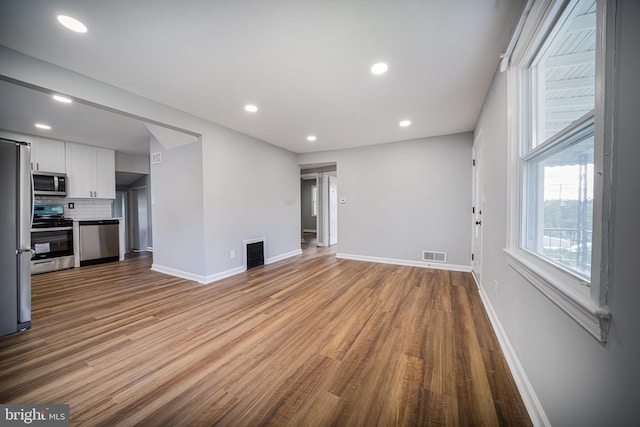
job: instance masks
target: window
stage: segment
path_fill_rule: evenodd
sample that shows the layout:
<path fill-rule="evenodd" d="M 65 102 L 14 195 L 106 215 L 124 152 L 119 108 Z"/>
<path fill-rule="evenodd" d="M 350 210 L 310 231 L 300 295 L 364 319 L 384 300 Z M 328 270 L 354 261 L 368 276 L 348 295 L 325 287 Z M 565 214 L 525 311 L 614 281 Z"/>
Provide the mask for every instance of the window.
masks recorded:
<path fill-rule="evenodd" d="M 605 164 L 603 147 L 609 143 L 601 129 L 606 118 L 605 101 L 606 84 L 602 84 L 601 94 L 597 92 L 597 81 L 602 82 L 613 54 L 605 50 L 605 43 L 613 47 L 613 27 L 604 18 L 611 2 L 604 0 L 581 0 L 559 1 L 537 0 L 526 17 L 514 49 L 509 70 L 509 105 L 517 111 L 509 120 L 511 141 L 510 192 L 510 234 L 507 251 L 509 264 L 595 336 L 604 342 L 610 317 L 606 304 L 606 281 L 602 283 L 601 268 L 607 261 L 606 245 L 602 241 L 602 228 L 608 217 L 603 193 Z"/>
<path fill-rule="evenodd" d="M 526 157 L 524 163 L 525 196 L 523 214 L 524 232 L 523 247 L 584 280 L 583 285 L 589 285 L 591 273 L 593 202 L 594 152 L 593 121 L 591 116 L 589 121 L 576 129 L 567 136 L 558 140 L 547 149 Z"/>
<path fill-rule="evenodd" d="M 317 217 L 318 211 L 318 196 L 317 185 L 313 185 L 311 188 L 311 201 L 312 205 L 311 210 L 312 217 Z"/>

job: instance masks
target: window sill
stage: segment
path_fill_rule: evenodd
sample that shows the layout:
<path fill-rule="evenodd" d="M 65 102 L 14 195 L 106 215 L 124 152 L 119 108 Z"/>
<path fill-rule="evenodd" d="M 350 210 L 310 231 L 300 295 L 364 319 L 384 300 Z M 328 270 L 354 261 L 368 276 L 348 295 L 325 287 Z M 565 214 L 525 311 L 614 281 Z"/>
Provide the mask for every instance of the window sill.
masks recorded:
<path fill-rule="evenodd" d="M 591 334 L 602 343 L 606 342 L 611 316 L 610 312 L 607 307 L 597 305 L 591 298 L 588 288 L 580 283 L 578 279 L 519 249 L 505 249 L 508 264 L 529 282 Z"/>

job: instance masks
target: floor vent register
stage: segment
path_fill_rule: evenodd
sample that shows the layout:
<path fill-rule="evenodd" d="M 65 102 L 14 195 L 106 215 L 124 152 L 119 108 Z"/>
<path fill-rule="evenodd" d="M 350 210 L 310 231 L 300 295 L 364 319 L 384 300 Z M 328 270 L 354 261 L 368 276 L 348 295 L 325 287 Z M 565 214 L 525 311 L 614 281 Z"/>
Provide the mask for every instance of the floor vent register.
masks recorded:
<path fill-rule="evenodd" d="M 249 243 L 246 245 L 247 261 L 247 270 L 264 265 L 264 241 L 259 241 L 254 243 Z"/>

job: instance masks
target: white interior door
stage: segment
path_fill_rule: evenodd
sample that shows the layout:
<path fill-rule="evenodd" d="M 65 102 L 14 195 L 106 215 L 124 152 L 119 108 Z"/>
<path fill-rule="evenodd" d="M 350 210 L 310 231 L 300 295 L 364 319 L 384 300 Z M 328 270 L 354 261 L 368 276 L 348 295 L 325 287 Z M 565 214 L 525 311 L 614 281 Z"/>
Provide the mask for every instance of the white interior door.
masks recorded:
<path fill-rule="evenodd" d="M 473 150 L 473 189 L 472 228 L 473 232 L 472 245 L 472 270 L 479 284 L 481 283 L 482 267 L 482 216 L 484 197 L 484 193 L 482 179 L 482 166 L 483 168 L 481 134 L 480 132 L 474 143 Z"/>
<path fill-rule="evenodd" d="M 337 177 L 330 175 L 329 178 L 329 245 L 337 244 L 338 240 L 338 206 L 337 183 Z"/>

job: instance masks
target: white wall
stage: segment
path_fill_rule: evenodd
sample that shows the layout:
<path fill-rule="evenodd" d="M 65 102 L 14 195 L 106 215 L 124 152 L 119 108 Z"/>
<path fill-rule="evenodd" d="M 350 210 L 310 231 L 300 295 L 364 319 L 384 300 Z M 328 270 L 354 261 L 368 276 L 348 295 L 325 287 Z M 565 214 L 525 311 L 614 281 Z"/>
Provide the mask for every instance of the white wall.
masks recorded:
<path fill-rule="evenodd" d="M 208 281 L 235 272 L 242 263 L 242 255 L 237 249 L 246 235 L 267 236 L 268 260 L 300 252 L 300 212 L 299 169 L 292 153 L 170 107 L 133 94 L 107 84 L 44 62 L 0 46 L 0 75 L 38 87 L 67 94 L 86 103 L 104 106 L 153 123 L 163 124 L 201 136 L 199 142 L 165 150 L 157 142 L 153 142 L 149 152 L 162 151 L 162 164 L 151 166 L 152 214 L 154 225 L 154 266 L 163 271 L 197 280 Z M 228 250 L 236 248 L 237 259 L 230 259 Z"/>
<path fill-rule="evenodd" d="M 405 261 L 410 263 L 422 261 L 422 250 L 444 251 L 448 253 L 447 264 L 469 269 L 471 250 L 470 246 L 471 224 L 471 157 L 472 133 L 459 134 L 378 145 L 363 148 L 298 155 L 300 165 L 329 162 L 337 162 L 339 184 L 338 189 L 338 199 L 345 198 L 347 203 L 338 205 L 339 233 L 338 253 L 342 254 Z"/>
<path fill-rule="evenodd" d="M 640 87 L 637 80 L 640 73 L 640 57 L 636 48 L 640 43 L 640 2 L 623 1 L 618 16 L 621 22 L 621 42 L 616 64 L 619 72 L 617 105 L 618 109 L 615 169 L 615 225 L 612 237 L 614 252 L 613 281 L 608 299 L 613 318 L 607 344 L 601 344 L 507 265 L 502 249 L 506 246 L 507 195 L 507 91 L 506 74 L 496 74 L 476 129 L 476 134 L 481 131 L 485 153 L 484 186 L 486 197 L 483 212 L 483 229 L 485 238 L 483 244 L 482 286 L 506 333 L 550 423 L 555 426 L 636 426 L 640 420 L 640 406 L 638 402 L 638 387 L 640 380 L 640 291 L 637 269 L 638 245 L 640 241 L 640 227 L 637 220 L 640 202 L 637 184 L 640 180 L 640 143 L 640 131 L 637 114 L 640 109 Z M 499 284 L 498 295 L 494 295 L 492 288 L 495 279 Z"/>
<path fill-rule="evenodd" d="M 300 253 L 300 173 L 295 154 L 238 133 L 220 127 L 214 135 L 213 128 L 203 139 L 203 151 L 202 155 L 206 220 L 205 231 L 207 276 L 214 275 L 220 272 L 231 272 L 243 266 L 243 240 L 266 237 L 265 263 L 282 257 Z M 232 259 L 230 253 L 234 249 L 236 257 Z"/>
<path fill-rule="evenodd" d="M 143 174 L 149 174 L 149 156 L 140 156 L 127 154 L 116 152 L 115 155 L 115 168 L 116 172 L 125 172 Z"/>

